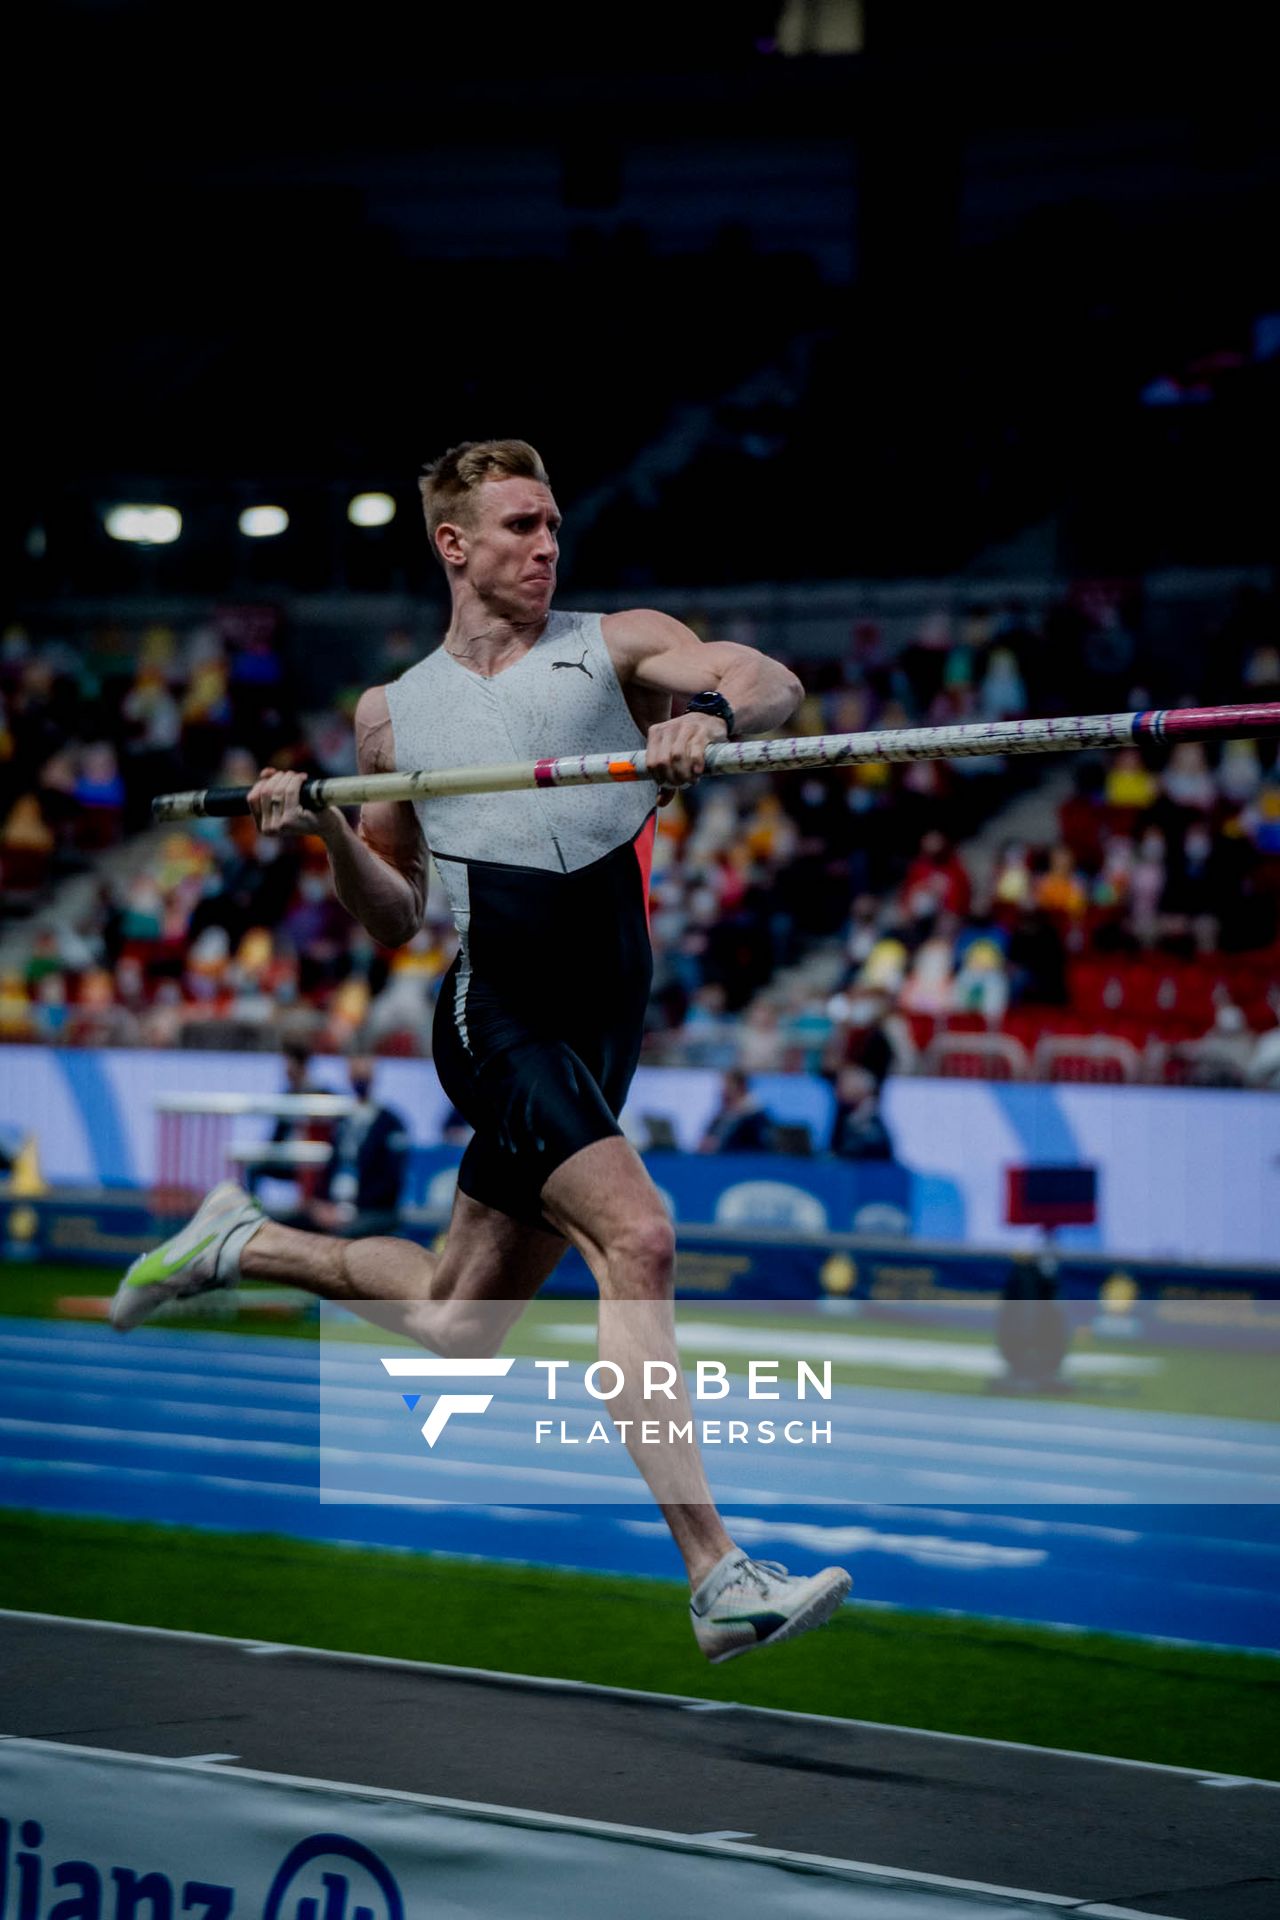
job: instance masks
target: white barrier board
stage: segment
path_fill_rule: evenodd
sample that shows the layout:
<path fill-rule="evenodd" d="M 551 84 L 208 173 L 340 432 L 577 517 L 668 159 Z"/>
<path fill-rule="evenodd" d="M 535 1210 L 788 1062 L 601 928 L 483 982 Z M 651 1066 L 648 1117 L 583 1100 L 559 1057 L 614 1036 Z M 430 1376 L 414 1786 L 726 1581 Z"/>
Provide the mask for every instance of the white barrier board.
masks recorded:
<path fill-rule="evenodd" d="M 985 1083 L 891 1077 L 884 1110 L 898 1160 L 912 1175 L 914 1231 L 918 1239 L 983 1248 L 1038 1245 L 1039 1230 L 1005 1224 L 1005 1169 L 1011 1165 L 1090 1165 L 1098 1169 L 1098 1225 L 1062 1230 L 1064 1250 L 1097 1251 L 1119 1258 L 1274 1264 L 1280 1213 L 1280 1095 L 1237 1090 Z M 0 1139 L 34 1138 L 44 1176 L 52 1184 L 149 1188 L 158 1178 L 156 1102 L 201 1090 L 246 1097 L 280 1093 L 280 1061 L 272 1055 L 9 1046 L 0 1049 Z M 666 1118 L 683 1148 L 695 1148 L 719 1100 L 720 1075 L 708 1070 L 640 1068 L 623 1121 L 642 1138 L 647 1114 Z M 402 1114 L 415 1144 L 438 1143 L 448 1104 L 430 1061 L 391 1059 L 378 1063 L 377 1096 Z M 824 1147 L 830 1134 L 832 1095 L 826 1084 L 808 1075 L 762 1075 L 752 1085 L 775 1120 L 808 1124 L 816 1147 Z M 328 1092 L 347 1092 L 344 1062 L 317 1058 L 312 1079 Z M 235 1137 L 260 1141 L 271 1131 L 269 1119 L 237 1121 Z M 806 1162 L 798 1158 L 789 1168 L 796 1203 L 802 1205 Z M 831 1219 L 833 1230 L 848 1231 L 854 1221 Z"/>
<path fill-rule="evenodd" d="M 331 1920 L 416 1920 L 465 1915 L 504 1920 L 563 1920 L 567 1913 L 631 1920 L 694 1912 L 706 1920 L 750 1914 L 764 1920 L 946 1920 L 953 1915 L 1041 1916 L 1057 1907 L 951 1888 L 897 1884 L 851 1868 L 735 1854 L 726 1848 L 594 1823 L 305 1780 L 0 1737 L 0 1920 Z"/>

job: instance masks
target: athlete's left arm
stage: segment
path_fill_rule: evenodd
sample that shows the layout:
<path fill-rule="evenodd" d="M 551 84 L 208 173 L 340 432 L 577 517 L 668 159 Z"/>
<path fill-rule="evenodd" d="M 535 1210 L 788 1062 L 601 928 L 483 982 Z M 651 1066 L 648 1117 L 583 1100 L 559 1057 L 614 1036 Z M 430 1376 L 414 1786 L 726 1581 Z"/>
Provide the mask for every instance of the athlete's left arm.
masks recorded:
<path fill-rule="evenodd" d="M 719 691 L 733 709 L 735 738 L 771 732 L 791 717 L 803 696 L 802 684 L 790 670 L 755 649 L 729 642 L 703 642 L 688 626 L 657 610 L 634 610 L 604 617 L 601 629 L 621 682 L 661 693 L 686 696 L 703 691 Z M 648 729 L 646 751 L 648 770 L 663 783 L 683 784 L 698 777 L 704 769 L 706 748 L 728 737 L 724 722 L 715 716 L 694 713 L 657 723 Z"/>

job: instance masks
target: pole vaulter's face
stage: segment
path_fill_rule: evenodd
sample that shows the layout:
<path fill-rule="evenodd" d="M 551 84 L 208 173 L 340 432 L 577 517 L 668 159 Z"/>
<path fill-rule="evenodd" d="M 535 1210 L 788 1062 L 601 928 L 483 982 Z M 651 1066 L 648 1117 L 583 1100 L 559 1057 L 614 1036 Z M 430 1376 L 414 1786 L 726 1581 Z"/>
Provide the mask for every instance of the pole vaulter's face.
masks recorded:
<path fill-rule="evenodd" d="M 526 620 L 546 615 L 555 589 L 561 516 L 549 488 L 536 481 L 514 477 L 484 482 L 476 492 L 471 526 L 467 530 L 466 576 L 482 600 L 496 612 Z"/>

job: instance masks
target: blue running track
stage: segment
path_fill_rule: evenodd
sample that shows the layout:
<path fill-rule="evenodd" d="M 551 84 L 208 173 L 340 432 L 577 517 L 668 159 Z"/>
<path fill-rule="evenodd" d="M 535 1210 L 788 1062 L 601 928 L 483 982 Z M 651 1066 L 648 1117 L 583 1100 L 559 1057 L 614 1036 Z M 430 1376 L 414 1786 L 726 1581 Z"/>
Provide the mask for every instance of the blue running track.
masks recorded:
<path fill-rule="evenodd" d="M 787 1486 L 788 1463 L 776 1454 L 746 1477 L 728 1458 L 709 1460 L 714 1488 L 734 1535 L 756 1552 L 804 1567 L 835 1559 L 851 1567 L 861 1602 L 1280 1651 L 1280 1428 L 1258 1422 L 1138 1414 L 1070 1404 L 991 1401 L 888 1389 L 859 1389 L 842 1400 L 835 1449 L 806 1459 L 804 1505 Z M 642 1496 L 625 1504 L 582 1505 L 578 1461 L 529 1468 L 528 1401 L 495 1400 L 492 1416 L 460 1423 L 466 1438 L 450 1497 L 484 1504 L 429 1504 L 404 1492 L 406 1465 L 384 1452 L 391 1423 L 409 1421 L 398 1392 L 377 1374 L 376 1349 L 323 1346 L 325 1488 L 348 1488 L 348 1500 L 321 1499 L 321 1350 L 313 1343 L 144 1329 L 124 1340 L 104 1328 L 0 1318 L 0 1506 L 456 1554 L 606 1572 L 674 1576 L 675 1552 L 620 1446 L 607 1466 Z M 565 1412 L 604 1411 L 568 1392 Z"/>

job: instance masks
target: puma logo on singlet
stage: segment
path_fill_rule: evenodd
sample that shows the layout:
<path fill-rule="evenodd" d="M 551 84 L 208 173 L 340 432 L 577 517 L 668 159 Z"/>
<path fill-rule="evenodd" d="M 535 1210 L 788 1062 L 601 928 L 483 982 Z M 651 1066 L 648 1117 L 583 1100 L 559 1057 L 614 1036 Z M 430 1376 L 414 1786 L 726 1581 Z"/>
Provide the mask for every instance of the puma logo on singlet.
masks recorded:
<path fill-rule="evenodd" d="M 589 678 L 594 678 L 585 663 L 587 658 L 588 649 L 584 647 L 582 658 L 578 661 L 556 661 L 551 663 L 553 671 L 562 668 L 573 668 L 581 671 Z"/>

